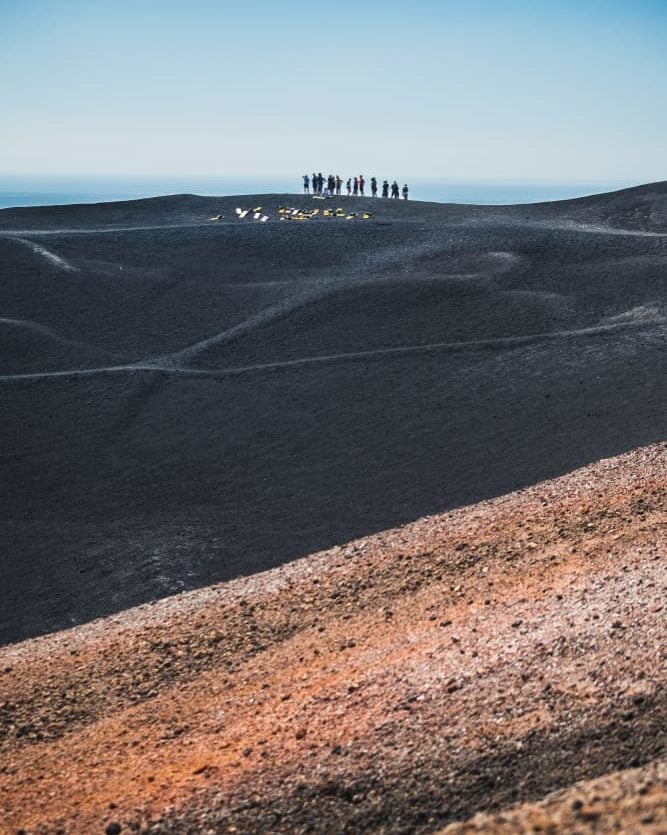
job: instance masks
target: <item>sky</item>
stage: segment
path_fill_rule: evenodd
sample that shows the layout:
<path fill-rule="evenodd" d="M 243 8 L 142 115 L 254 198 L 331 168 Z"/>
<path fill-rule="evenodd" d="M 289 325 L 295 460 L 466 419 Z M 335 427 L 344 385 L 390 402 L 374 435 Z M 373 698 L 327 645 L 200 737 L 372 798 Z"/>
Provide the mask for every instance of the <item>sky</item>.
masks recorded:
<path fill-rule="evenodd" d="M 317 170 L 347 174 L 361 171 L 401 172 L 391 176 L 506 180 L 647 182 L 666 179 L 667 95 L 667 0 L 308 0 L 159 0 L 0 0 L 0 175 L 282 176 Z"/>

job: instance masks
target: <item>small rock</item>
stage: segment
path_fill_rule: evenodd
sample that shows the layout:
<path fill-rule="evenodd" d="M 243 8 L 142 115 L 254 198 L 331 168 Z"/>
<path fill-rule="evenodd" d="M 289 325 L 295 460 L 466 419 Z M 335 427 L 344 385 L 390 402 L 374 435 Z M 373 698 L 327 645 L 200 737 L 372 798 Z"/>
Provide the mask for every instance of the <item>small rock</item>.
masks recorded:
<path fill-rule="evenodd" d="M 578 811 L 578 815 L 582 820 L 587 821 L 594 821 L 600 818 L 601 814 L 600 810 L 595 808 L 591 806 L 582 806 Z"/>
<path fill-rule="evenodd" d="M 105 831 L 106 835 L 120 835 L 122 828 L 121 824 L 115 821 L 112 821 L 106 826 Z"/>

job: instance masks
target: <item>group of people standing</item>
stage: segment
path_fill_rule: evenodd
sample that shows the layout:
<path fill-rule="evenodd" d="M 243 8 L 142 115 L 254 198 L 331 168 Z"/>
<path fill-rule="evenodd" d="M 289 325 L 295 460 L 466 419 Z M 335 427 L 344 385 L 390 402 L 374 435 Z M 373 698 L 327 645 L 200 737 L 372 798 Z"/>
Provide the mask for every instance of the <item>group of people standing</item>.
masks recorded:
<path fill-rule="evenodd" d="M 313 173 L 311 178 L 308 174 L 303 174 L 303 186 L 304 194 L 311 194 L 321 196 L 340 196 L 343 184 L 342 178 L 337 175 L 329 175 L 325 178 L 322 173 Z M 381 197 L 398 199 L 402 195 L 403 199 L 408 200 L 409 190 L 406 183 L 400 190 L 396 180 L 390 185 L 388 180 L 384 180 L 381 187 Z M 365 196 L 366 181 L 362 174 L 358 176 L 348 178 L 345 184 L 347 196 Z M 378 197 L 378 182 L 376 177 L 370 177 L 370 196 Z"/>

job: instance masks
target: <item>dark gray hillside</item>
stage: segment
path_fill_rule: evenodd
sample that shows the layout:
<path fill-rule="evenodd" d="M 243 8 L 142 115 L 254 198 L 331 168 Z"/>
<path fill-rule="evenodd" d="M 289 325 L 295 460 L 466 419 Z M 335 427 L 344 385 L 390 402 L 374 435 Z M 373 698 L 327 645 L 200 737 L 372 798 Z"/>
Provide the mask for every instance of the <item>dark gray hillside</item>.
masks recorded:
<path fill-rule="evenodd" d="M 547 217 L 562 217 L 570 221 L 580 220 L 584 223 L 594 223 L 629 230 L 642 231 L 667 232 L 667 218 L 665 214 L 665 200 L 667 196 L 667 181 L 637 187 L 573 200 L 542 204 L 541 212 Z"/>
<path fill-rule="evenodd" d="M 665 437 L 665 280 L 667 276 L 667 183 L 582 199 L 530 206 L 480 207 L 342 198 L 325 203 L 282 194 L 210 199 L 186 195 L 125 203 L 0 210 L 0 335 L 3 413 L 2 539 L 0 637 L 4 642 L 56 629 L 178 591 L 268 568 L 306 553 L 436 512 L 505 492 Z M 375 211 L 371 220 L 278 221 L 276 210 L 281 205 Z M 236 220 L 235 206 L 264 208 L 268 223 Z"/>

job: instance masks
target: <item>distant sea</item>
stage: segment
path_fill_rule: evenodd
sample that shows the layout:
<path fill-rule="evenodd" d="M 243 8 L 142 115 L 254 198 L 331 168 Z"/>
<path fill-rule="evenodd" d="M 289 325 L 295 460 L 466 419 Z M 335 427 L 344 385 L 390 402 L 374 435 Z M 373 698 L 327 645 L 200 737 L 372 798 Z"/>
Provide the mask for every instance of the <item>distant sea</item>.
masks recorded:
<path fill-rule="evenodd" d="M 123 178 L 40 178 L 0 177 L 0 208 L 120 201 L 179 193 L 190 193 L 209 196 L 264 193 L 303 193 L 300 175 L 291 178 Z M 408 179 L 411 199 L 418 200 L 467 204 L 496 205 L 556 201 L 615 190 L 637 184 L 629 181 L 576 183 L 444 180 Z"/>

